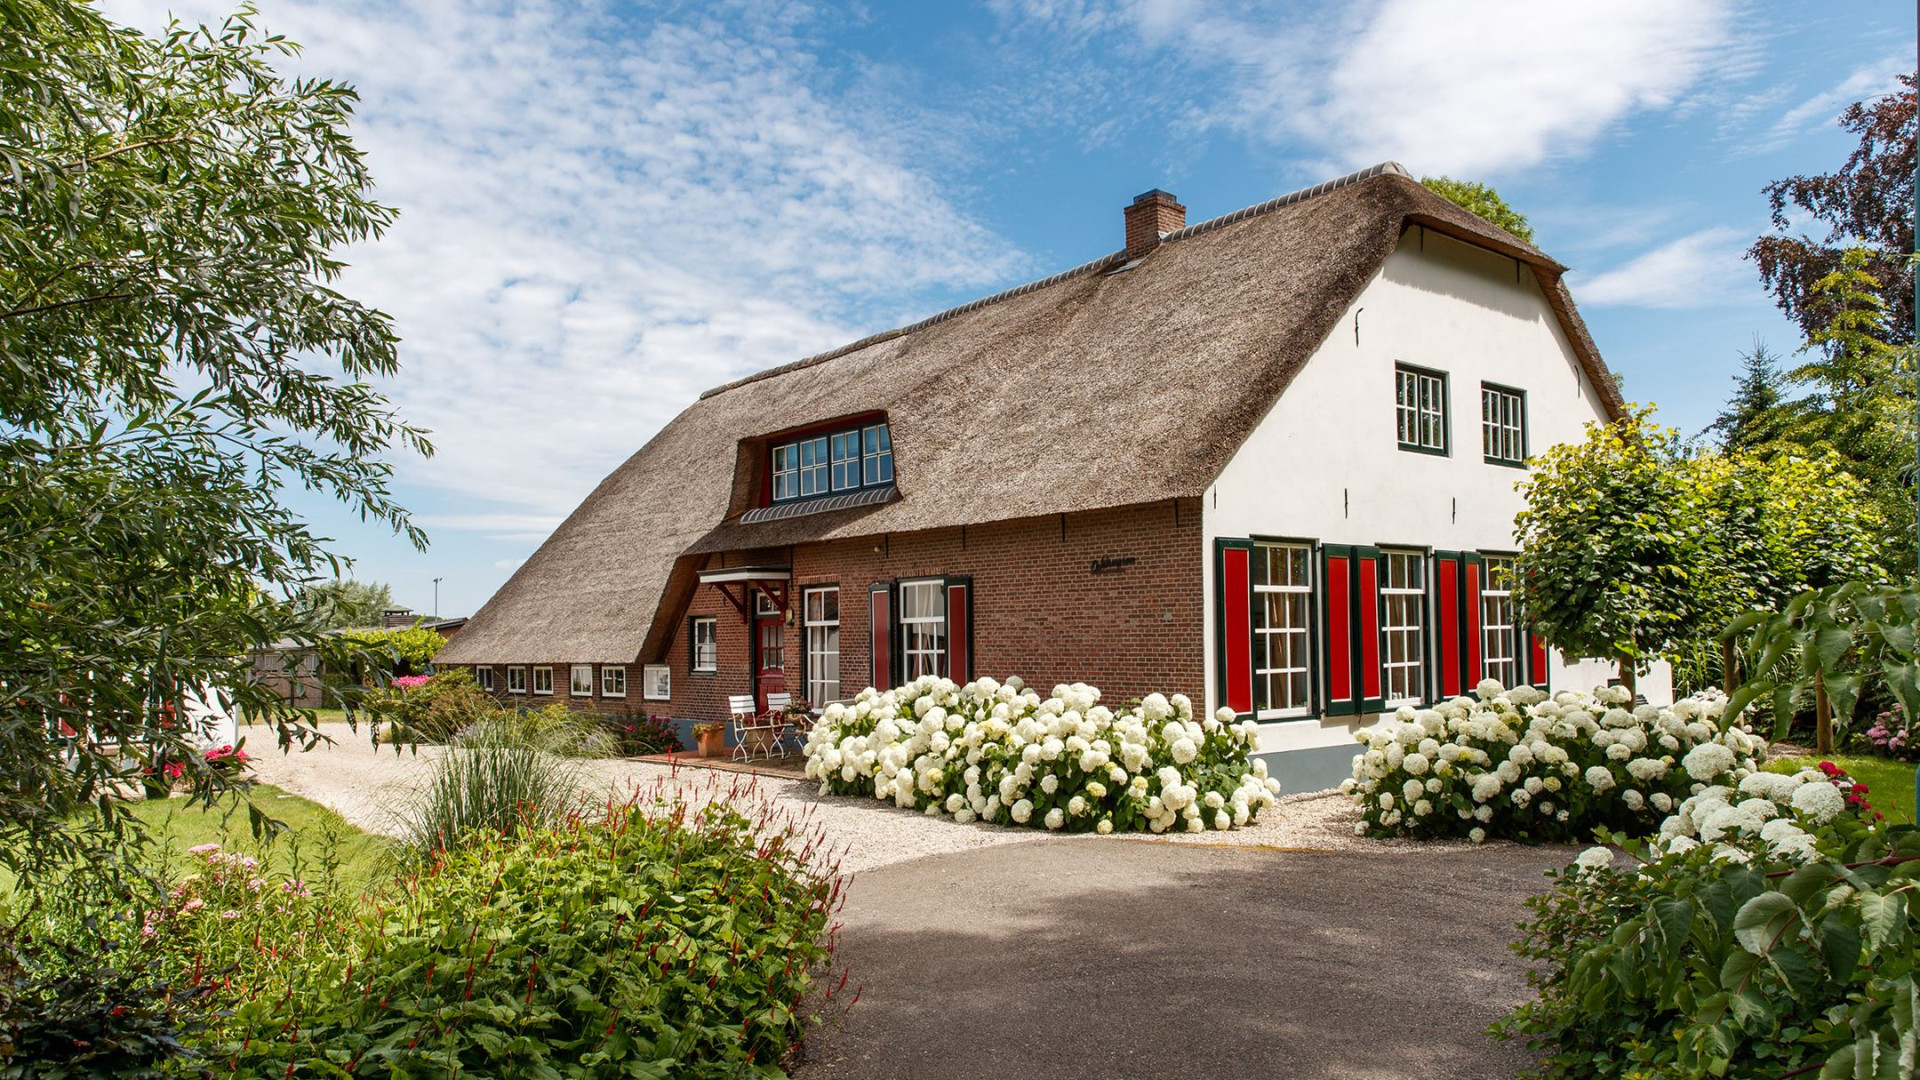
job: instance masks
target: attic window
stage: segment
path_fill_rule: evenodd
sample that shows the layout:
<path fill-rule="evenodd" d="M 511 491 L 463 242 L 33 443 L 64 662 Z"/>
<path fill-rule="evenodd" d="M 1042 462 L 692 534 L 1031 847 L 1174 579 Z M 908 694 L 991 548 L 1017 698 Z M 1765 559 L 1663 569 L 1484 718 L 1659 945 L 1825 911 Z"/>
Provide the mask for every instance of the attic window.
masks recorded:
<path fill-rule="evenodd" d="M 886 421 L 812 433 L 770 446 L 771 501 L 781 503 L 818 498 L 892 485 L 894 476 L 890 431 Z"/>

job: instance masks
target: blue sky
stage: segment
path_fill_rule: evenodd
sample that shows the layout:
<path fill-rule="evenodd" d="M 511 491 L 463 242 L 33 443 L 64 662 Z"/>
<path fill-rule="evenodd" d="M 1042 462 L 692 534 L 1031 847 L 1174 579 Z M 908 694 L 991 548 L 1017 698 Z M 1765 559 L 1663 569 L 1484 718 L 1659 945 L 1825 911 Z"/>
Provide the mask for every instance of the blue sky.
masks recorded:
<path fill-rule="evenodd" d="M 351 251 L 346 290 L 396 317 L 406 375 L 387 388 L 411 420 L 435 431 L 436 458 L 398 460 L 399 491 L 434 541 L 424 555 L 326 505 L 298 501 L 366 578 L 392 583 L 398 601 L 429 611 L 437 576 L 443 615 L 475 610 L 583 496 L 704 388 L 1107 254 L 1121 243 L 1121 206 L 1148 187 L 1173 190 L 1199 221 L 1389 158 L 1424 173 L 1487 180 L 1534 221 L 1540 246 L 1575 270 L 1568 280 L 1602 351 L 1634 400 L 1656 403 L 1667 422 L 1695 431 L 1712 417 L 1755 334 L 1783 353 L 1798 345 L 1741 253 L 1769 225 L 1761 186 L 1775 177 L 1834 168 L 1851 146 L 1831 121 L 1849 101 L 1886 92 L 1913 62 L 1912 12 L 1900 4 L 1744 4 L 1726 0 L 1400 0 L 1259 6 L 1194 0 L 989 0 L 979 3 L 506 4 L 482 0 L 258 0 L 261 24 L 305 44 L 290 70 L 351 80 L 365 97 L 355 133 L 401 222 L 382 242 Z M 226 4 L 104 0 L 108 14 L 144 29 L 219 17 Z"/>

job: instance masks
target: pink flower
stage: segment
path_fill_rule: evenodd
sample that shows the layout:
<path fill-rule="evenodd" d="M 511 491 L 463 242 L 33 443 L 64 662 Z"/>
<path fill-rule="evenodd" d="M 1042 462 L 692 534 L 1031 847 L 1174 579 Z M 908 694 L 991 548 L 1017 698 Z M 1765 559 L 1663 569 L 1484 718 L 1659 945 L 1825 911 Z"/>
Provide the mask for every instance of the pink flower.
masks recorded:
<path fill-rule="evenodd" d="M 423 675 L 397 677 L 393 679 L 391 685 L 395 688 L 404 690 L 416 688 L 424 685 L 430 681 L 430 677 Z"/>
<path fill-rule="evenodd" d="M 230 920 L 239 918 L 241 913 L 237 910 L 228 909 L 220 914 L 220 918 L 224 920 Z"/>
<path fill-rule="evenodd" d="M 192 847 L 188 849 L 189 854 L 198 855 L 206 855 L 220 850 L 220 844 L 211 842 Z"/>
<path fill-rule="evenodd" d="M 199 898 L 194 898 L 182 905 L 180 909 L 181 913 L 189 913 L 200 909 L 205 906 L 205 901 Z"/>

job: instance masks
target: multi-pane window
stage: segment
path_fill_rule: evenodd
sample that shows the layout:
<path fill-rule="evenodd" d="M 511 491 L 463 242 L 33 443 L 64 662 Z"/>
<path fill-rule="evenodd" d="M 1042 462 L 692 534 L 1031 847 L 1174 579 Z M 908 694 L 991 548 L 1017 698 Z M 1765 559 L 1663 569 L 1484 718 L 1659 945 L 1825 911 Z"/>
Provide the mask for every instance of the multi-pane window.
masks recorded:
<path fill-rule="evenodd" d="M 927 675 L 945 675 L 948 631 L 944 581 L 903 582 L 900 587 L 902 650 L 905 679 L 912 680 Z"/>
<path fill-rule="evenodd" d="M 506 670 L 507 693 L 512 694 L 523 694 L 527 693 L 526 678 L 526 668 L 521 666 L 509 666 Z"/>
<path fill-rule="evenodd" d="M 873 486 L 892 482 L 894 474 L 889 425 L 883 424 L 866 426 L 862 433 L 863 443 L 864 485 Z"/>
<path fill-rule="evenodd" d="M 711 617 L 696 617 L 691 620 L 690 629 L 691 652 L 690 657 L 690 669 L 697 672 L 712 672 L 717 670 L 717 620 Z"/>
<path fill-rule="evenodd" d="M 1526 438 L 1525 392 L 1489 384 L 1482 384 L 1483 448 L 1485 460 L 1493 464 L 1523 465 L 1527 453 Z"/>
<path fill-rule="evenodd" d="M 604 665 L 601 670 L 601 693 L 603 697 L 622 698 L 626 696 L 625 681 L 625 665 Z"/>
<path fill-rule="evenodd" d="M 818 588 L 807 590 L 804 598 L 805 666 L 806 701 L 818 706 L 840 697 L 838 588 Z"/>
<path fill-rule="evenodd" d="M 1396 402 L 1398 443 L 1404 449 L 1441 453 L 1448 452 L 1447 401 L 1446 377 L 1444 373 L 1399 364 L 1396 368 Z"/>
<path fill-rule="evenodd" d="M 771 491 L 774 502 L 813 498 L 891 484 L 894 478 L 890 430 L 885 422 L 800 438 L 773 445 L 770 450 Z"/>
<path fill-rule="evenodd" d="M 830 451 L 832 471 L 831 481 L 834 490 L 848 490 L 862 486 L 861 473 L 861 435 L 857 430 L 832 434 Z"/>
<path fill-rule="evenodd" d="M 476 683 L 480 689 L 489 692 L 494 691 L 494 668 L 488 664 L 474 668 L 474 676 Z"/>
<path fill-rule="evenodd" d="M 571 665 L 570 678 L 570 695 L 575 696 L 591 696 L 593 687 L 593 669 L 591 664 L 577 664 Z"/>
<path fill-rule="evenodd" d="M 1425 556 L 1420 552 L 1382 551 L 1380 557 L 1382 609 L 1382 652 L 1383 692 L 1388 707 L 1419 702 L 1425 698 L 1426 621 Z"/>
<path fill-rule="evenodd" d="M 1511 558 L 1488 556 L 1484 565 L 1485 578 L 1481 593 L 1482 650 L 1486 675 L 1511 688 L 1519 684 L 1518 639 L 1511 586 L 1514 562 Z"/>
<path fill-rule="evenodd" d="M 778 501 L 797 498 L 799 493 L 799 452 L 797 444 L 785 444 L 772 447 L 773 500 Z"/>
<path fill-rule="evenodd" d="M 1252 559 L 1254 602 L 1253 672 L 1258 714 L 1264 719 L 1306 714 L 1311 710 L 1311 618 L 1313 590 L 1311 547 L 1299 544 L 1257 544 Z"/>
<path fill-rule="evenodd" d="M 829 441 L 826 436 L 801 440 L 798 444 L 799 496 L 804 498 L 827 494 L 831 491 L 829 471 Z"/>
<path fill-rule="evenodd" d="M 553 691 L 553 669 L 547 665 L 532 668 L 533 694 L 538 695 L 551 695 Z"/>

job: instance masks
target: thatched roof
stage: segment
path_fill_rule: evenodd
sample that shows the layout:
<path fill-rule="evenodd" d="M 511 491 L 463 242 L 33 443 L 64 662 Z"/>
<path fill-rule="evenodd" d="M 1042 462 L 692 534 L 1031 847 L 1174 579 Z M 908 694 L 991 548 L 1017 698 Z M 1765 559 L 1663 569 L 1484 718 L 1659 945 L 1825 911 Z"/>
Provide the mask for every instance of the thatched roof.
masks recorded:
<path fill-rule="evenodd" d="M 660 655 L 706 554 L 1096 509 L 1201 495 L 1384 262 L 1407 227 L 1418 224 L 1508 255 L 1533 267 L 1600 396 L 1617 410 L 1617 392 L 1559 280 L 1563 267 L 1536 249 L 1421 187 L 1399 165 L 1390 163 L 1178 231 L 1132 265 L 1122 251 L 1060 275 L 708 391 L 604 481 L 473 618 L 437 659 L 450 663 L 529 661 L 630 662 Z M 774 431 L 883 410 L 891 426 L 900 497 L 887 503 L 749 524 L 738 522 L 749 492 L 735 465 L 754 458 Z"/>

